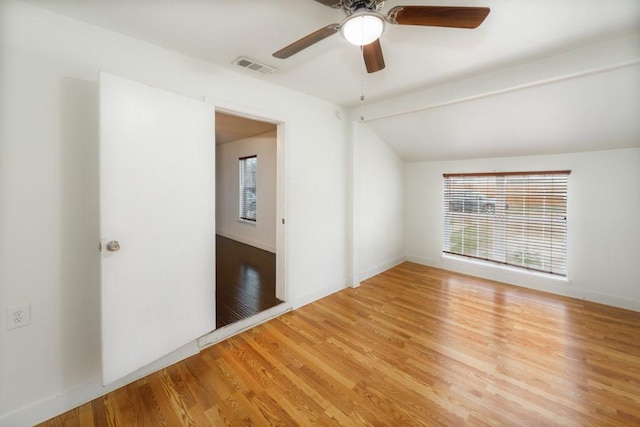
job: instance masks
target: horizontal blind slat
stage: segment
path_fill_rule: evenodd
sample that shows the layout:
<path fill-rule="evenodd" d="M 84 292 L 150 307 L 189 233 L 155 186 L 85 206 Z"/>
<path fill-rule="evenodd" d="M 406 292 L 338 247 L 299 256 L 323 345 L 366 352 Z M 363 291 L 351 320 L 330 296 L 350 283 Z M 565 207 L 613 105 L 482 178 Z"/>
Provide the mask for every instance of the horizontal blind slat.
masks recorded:
<path fill-rule="evenodd" d="M 567 189 L 569 171 L 463 174 L 443 174 L 444 189 L 443 206 L 445 222 L 443 234 L 444 247 L 443 252 L 496 262 L 554 274 L 566 275 Z"/>

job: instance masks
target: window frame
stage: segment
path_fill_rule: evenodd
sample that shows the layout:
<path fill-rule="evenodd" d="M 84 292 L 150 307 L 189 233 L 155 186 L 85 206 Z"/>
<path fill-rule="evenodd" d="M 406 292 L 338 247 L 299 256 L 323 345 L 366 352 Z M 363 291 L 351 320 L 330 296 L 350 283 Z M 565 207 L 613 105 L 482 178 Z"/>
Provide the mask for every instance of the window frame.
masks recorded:
<path fill-rule="evenodd" d="M 568 186 L 570 170 L 555 170 L 549 171 L 462 173 L 443 173 L 443 206 L 442 254 L 515 268 L 521 271 L 536 272 L 566 278 L 568 269 L 568 215 Z"/>
<path fill-rule="evenodd" d="M 257 193 L 258 155 L 251 155 L 238 158 L 238 194 L 239 200 L 238 204 L 239 212 L 238 216 L 239 221 L 253 223 L 257 223 Z M 247 171 L 247 164 L 250 159 L 255 159 L 255 164 L 253 167 L 253 186 L 251 182 L 246 175 Z M 250 192 L 246 191 L 249 189 L 253 189 L 253 201 L 248 201 Z M 249 209 L 251 205 L 253 205 L 253 210 Z M 252 211 L 253 215 L 250 214 Z"/>

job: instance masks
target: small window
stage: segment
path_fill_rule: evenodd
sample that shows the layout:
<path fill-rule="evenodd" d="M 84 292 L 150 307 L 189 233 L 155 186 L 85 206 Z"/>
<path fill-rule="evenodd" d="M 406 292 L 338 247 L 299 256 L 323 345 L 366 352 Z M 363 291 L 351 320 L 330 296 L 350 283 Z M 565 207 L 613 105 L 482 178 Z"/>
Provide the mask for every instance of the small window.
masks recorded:
<path fill-rule="evenodd" d="M 239 217 L 243 220 L 256 222 L 257 218 L 256 212 L 257 210 L 257 195 L 256 191 L 257 173 L 257 156 L 252 156 L 244 157 L 239 159 Z"/>
<path fill-rule="evenodd" d="M 447 174 L 443 175 L 444 191 L 444 219 L 443 252 L 562 276 L 566 276 L 567 264 L 567 184 L 570 171 L 548 171 L 543 172 L 492 173 L 470 174 Z"/>

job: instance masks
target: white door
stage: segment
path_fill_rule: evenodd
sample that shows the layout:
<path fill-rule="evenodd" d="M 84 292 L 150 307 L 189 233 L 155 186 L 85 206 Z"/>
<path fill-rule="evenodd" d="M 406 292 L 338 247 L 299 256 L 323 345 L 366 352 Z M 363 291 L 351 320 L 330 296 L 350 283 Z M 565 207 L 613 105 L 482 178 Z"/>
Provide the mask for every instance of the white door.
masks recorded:
<path fill-rule="evenodd" d="M 100 167 L 102 263 L 102 342 L 103 384 L 109 384 L 177 349 L 215 328 L 215 154 L 214 109 L 211 105 L 104 73 L 101 77 L 101 122 Z"/>

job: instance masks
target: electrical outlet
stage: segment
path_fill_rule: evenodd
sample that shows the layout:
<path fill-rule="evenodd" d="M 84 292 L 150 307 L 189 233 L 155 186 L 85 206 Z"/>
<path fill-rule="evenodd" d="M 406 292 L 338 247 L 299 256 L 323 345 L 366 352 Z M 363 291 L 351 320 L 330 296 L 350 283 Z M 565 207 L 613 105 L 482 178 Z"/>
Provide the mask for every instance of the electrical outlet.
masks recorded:
<path fill-rule="evenodd" d="M 12 329 L 20 327 L 30 325 L 30 304 L 25 304 L 7 308 L 7 329 Z"/>

